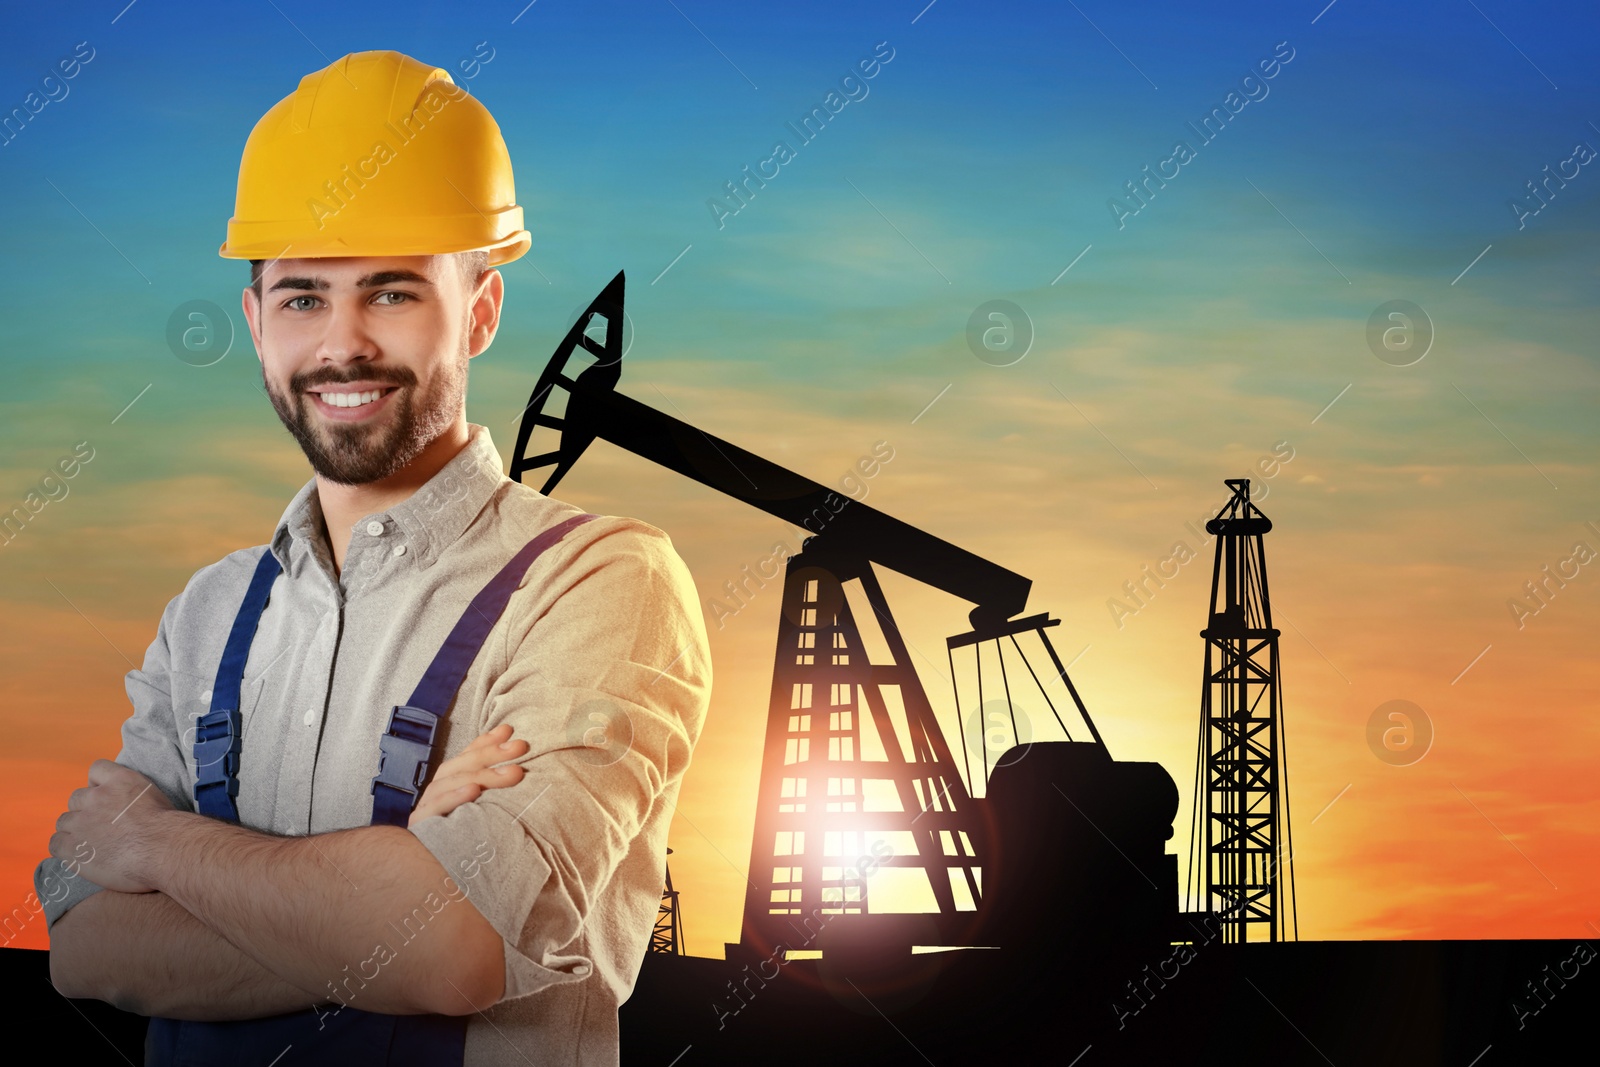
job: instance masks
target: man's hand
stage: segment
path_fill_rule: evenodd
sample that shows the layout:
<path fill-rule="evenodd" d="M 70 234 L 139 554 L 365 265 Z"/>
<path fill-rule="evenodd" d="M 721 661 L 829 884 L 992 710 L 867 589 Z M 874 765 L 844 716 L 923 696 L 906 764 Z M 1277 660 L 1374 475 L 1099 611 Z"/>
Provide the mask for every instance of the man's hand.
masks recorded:
<path fill-rule="evenodd" d="M 73 791 L 49 844 L 50 854 L 104 888 L 135 894 L 156 889 L 148 873 L 153 850 L 160 846 L 151 819 L 173 808 L 166 795 L 141 773 L 101 758 L 90 765 L 87 787 Z M 409 820 L 408 826 L 433 815 L 447 815 L 461 804 L 475 800 L 486 790 L 516 785 L 524 778 L 523 766 L 512 763 L 498 768 L 494 764 L 526 755 L 528 742 L 511 739 L 512 726 L 503 723 L 478 737 L 466 750 L 440 765 Z"/>
<path fill-rule="evenodd" d="M 480 736 L 460 754 L 440 764 L 410 817 L 408 827 L 432 815 L 447 815 L 461 804 L 476 800 L 485 790 L 515 785 L 522 780 L 525 772 L 521 764 L 493 765 L 498 762 L 517 758 L 527 753 L 530 744 L 523 740 L 511 740 L 512 728 L 509 723 L 503 723 Z"/>
<path fill-rule="evenodd" d="M 244 1018 L 279 1010 L 311 994 L 326 999 L 345 964 L 371 954 L 374 937 L 389 938 L 390 928 L 351 930 L 374 915 L 416 915 L 419 902 L 448 927 L 433 937 L 433 955 L 424 958 L 414 949 L 383 970 L 383 981 L 361 987 L 370 1009 L 399 1014 L 432 1011 L 453 1014 L 494 1003 L 502 995 L 504 962 L 498 933 L 469 905 L 450 895 L 448 910 L 427 904 L 442 891 L 429 885 L 438 876 L 447 895 L 455 884 L 417 839 L 389 828 L 364 828 L 301 839 L 264 835 L 176 809 L 145 775 L 111 761 L 97 759 L 90 767 L 87 787 L 74 791 L 50 841 L 50 852 L 73 873 L 133 898 L 96 894 L 104 917 L 114 921 L 168 914 L 184 928 L 184 951 L 204 958 L 202 973 L 225 975 L 231 992 L 224 998 L 175 982 L 144 956 L 171 957 L 137 951 L 104 974 L 105 955 L 95 943 L 109 928 L 81 919 L 67 924 L 87 935 L 74 938 L 72 959 L 52 953 L 52 981 L 129 1007 L 159 1009 L 181 1018 Z M 409 822 L 446 814 L 490 790 L 520 783 L 525 775 L 520 764 L 494 765 L 527 755 L 529 742 L 511 739 L 510 723 L 484 733 L 459 755 L 440 764 Z M 281 917 L 262 907 L 259 890 L 289 867 L 299 867 L 297 889 L 309 890 Z M 293 944 L 285 934 L 319 918 L 328 921 L 308 938 L 316 950 Z M 245 915 L 233 906 L 243 899 L 256 903 Z M 359 888 L 347 875 L 361 870 Z M 78 906 L 90 920 L 97 908 Z M 162 903 L 152 910 L 131 901 Z"/>
<path fill-rule="evenodd" d="M 160 847 L 159 824 L 164 815 L 175 810 L 166 795 L 142 774 L 109 760 L 97 759 L 89 767 L 88 786 L 70 793 L 67 811 L 56 820 L 56 832 L 49 840 L 50 854 L 103 888 L 132 893 L 150 892 L 157 888 L 151 878 L 152 861 Z"/>

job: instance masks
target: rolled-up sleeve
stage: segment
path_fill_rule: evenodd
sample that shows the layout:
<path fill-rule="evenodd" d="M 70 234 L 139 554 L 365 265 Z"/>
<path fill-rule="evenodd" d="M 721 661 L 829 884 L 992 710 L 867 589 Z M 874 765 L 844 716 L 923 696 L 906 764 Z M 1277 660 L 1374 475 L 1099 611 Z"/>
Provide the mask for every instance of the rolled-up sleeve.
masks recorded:
<path fill-rule="evenodd" d="M 134 712 L 121 725 L 122 748 L 114 761 L 146 775 L 176 806 L 191 811 L 189 772 L 183 752 L 179 748 L 172 701 L 171 664 L 168 635 L 182 595 L 169 601 L 158 627 L 156 638 L 147 649 L 142 669 L 130 670 L 125 676 L 125 688 Z M 76 871 L 74 866 L 50 856 L 37 865 L 34 874 L 35 890 L 46 915 L 47 928 L 52 927 L 62 914 L 103 888 Z"/>
<path fill-rule="evenodd" d="M 448 814 L 421 820 L 410 829 L 444 866 L 503 939 L 506 959 L 504 1000 L 528 996 L 555 984 L 583 980 L 601 966 L 626 971 L 631 953 L 642 955 L 660 893 L 666 831 L 679 785 L 704 721 L 712 687 L 709 642 L 692 576 L 663 531 L 637 520 L 607 516 L 579 527 L 547 554 L 555 561 L 533 566 L 506 611 L 500 671 L 490 683 L 482 731 L 509 722 L 514 737 L 529 741 L 523 780 L 514 786 L 493 789 Z"/>

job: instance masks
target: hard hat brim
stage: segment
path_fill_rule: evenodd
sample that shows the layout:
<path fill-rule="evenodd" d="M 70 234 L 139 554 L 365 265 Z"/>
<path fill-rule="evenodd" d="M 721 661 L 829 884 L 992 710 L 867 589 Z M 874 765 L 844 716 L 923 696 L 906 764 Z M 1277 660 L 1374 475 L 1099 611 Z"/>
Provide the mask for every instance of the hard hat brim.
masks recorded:
<path fill-rule="evenodd" d="M 282 241 L 283 227 L 274 223 L 242 224 L 230 219 L 227 240 L 218 249 L 220 257 L 244 260 L 264 260 L 314 258 L 441 255 L 481 249 L 490 251 L 489 266 L 500 266 L 524 256 L 531 246 L 531 232 L 519 228 L 509 236 L 496 240 L 467 241 L 458 247 L 440 247 L 440 242 L 420 236 L 406 241 L 403 234 L 388 233 L 380 239 L 362 240 L 307 235 L 299 241 Z M 268 232 L 252 235 L 249 231 L 257 227 Z"/>

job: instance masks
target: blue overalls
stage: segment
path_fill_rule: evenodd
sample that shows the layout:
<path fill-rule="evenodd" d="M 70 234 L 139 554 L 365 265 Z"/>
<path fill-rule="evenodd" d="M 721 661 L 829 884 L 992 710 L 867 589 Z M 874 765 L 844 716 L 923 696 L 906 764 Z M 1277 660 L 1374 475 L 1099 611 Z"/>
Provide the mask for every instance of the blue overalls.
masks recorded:
<path fill-rule="evenodd" d="M 382 1014 L 335 1004 L 257 1019 L 213 1022 L 150 1018 L 144 1060 L 150 1067 L 198 1067 L 258 1060 L 288 1067 L 360 1067 L 369 1063 L 400 1067 L 459 1067 L 463 1062 L 467 1016 Z M 406 704 L 394 707 L 380 745 L 379 774 L 372 779 L 373 811 L 370 825 L 405 826 L 428 781 L 433 741 L 471 664 L 526 570 L 541 553 L 575 527 L 598 516 L 585 513 L 568 518 L 530 540 L 475 597 L 444 642 Z M 257 626 L 281 567 L 270 548 L 261 557 L 229 635 L 215 681 L 210 711 L 199 719 L 194 751 L 198 771 L 195 791 L 197 812 L 237 823 L 238 773 L 242 748 L 240 697 L 243 671 Z"/>

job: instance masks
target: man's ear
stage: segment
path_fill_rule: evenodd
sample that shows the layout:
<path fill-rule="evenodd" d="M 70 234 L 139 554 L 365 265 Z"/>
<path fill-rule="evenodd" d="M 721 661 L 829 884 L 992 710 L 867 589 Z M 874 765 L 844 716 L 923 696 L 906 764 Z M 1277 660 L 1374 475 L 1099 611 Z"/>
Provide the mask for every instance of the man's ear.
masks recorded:
<path fill-rule="evenodd" d="M 503 277 L 497 269 L 489 268 L 474 291 L 468 310 L 469 320 L 469 358 L 480 354 L 490 346 L 497 332 L 503 302 L 504 290 Z"/>
<path fill-rule="evenodd" d="M 246 286 L 242 292 L 242 309 L 259 361 L 264 362 L 260 328 L 260 303 L 253 288 Z"/>

